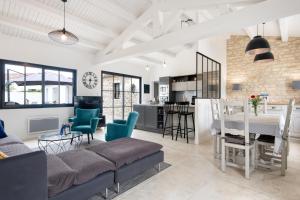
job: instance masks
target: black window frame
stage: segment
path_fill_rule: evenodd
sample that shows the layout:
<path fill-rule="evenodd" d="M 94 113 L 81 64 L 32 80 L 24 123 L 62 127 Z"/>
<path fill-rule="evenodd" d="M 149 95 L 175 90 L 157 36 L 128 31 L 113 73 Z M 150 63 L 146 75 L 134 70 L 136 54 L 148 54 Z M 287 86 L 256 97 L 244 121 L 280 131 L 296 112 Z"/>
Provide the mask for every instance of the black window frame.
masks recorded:
<path fill-rule="evenodd" d="M 10 60 L 0 59 L 0 109 L 18 109 L 39 108 L 46 108 L 67 107 L 73 107 L 74 105 L 74 96 L 76 96 L 77 90 L 77 70 L 75 69 L 60 67 L 50 66 L 41 64 L 37 64 L 25 62 L 15 61 Z M 30 105 L 5 105 L 5 64 L 18 65 L 26 67 L 32 67 L 42 69 L 42 104 Z M 45 70 L 53 70 L 58 71 L 69 72 L 73 73 L 73 82 L 72 80 L 73 88 L 73 94 L 72 103 L 66 104 L 45 104 Z"/>

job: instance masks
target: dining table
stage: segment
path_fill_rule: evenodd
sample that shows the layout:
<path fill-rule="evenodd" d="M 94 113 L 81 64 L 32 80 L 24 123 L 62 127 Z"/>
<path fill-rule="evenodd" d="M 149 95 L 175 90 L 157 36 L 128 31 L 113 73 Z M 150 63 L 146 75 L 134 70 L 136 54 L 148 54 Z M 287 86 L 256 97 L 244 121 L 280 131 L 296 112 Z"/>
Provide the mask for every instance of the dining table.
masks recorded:
<path fill-rule="evenodd" d="M 249 132 L 252 133 L 256 134 L 256 138 L 257 138 L 261 135 L 270 135 L 275 137 L 274 152 L 275 153 L 280 153 L 282 141 L 282 137 L 285 121 L 284 115 L 283 113 L 273 114 L 261 113 L 256 116 L 253 112 L 249 116 Z M 229 129 L 233 129 L 244 130 L 244 114 L 242 113 L 237 113 L 230 115 L 226 116 L 225 123 L 225 127 Z M 215 134 L 221 131 L 221 120 L 219 119 L 215 119 L 217 120 L 213 120 L 213 122 L 211 126 L 211 134 Z"/>

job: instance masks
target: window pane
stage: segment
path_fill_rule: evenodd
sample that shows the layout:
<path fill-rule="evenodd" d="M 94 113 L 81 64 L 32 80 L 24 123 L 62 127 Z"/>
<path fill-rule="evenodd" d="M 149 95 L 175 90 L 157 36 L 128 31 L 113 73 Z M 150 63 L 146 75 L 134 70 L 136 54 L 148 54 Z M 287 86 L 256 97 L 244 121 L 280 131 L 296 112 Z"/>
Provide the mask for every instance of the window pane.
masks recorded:
<path fill-rule="evenodd" d="M 132 78 L 132 81 L 131 92 L 140 92 L 140 79 L 134 78 Z"/>
<path fill-rule="evenodd" d="M 42 70 L 41 68 L 27 67 L 26 68 L 26 97 L 25 102 L 27 105 L 42 104 Z"/>
<path fill-rule="evenodd" d="M 71 104 L 73 101 L 73 73 L 71 72 L 65 72 L 61 71 L 60 74 L 60 104 Z"/>
<path fill-rule="evenodd" d="M 24 105 L 25 93 L 24 94 L 25 86 L 25 77 L 24 72 L 25 74 L 25 68 L 24 66 L 16 65 L 5 64 L 5 105 Z"/>
<path fill-rule="evenodd" d="M 132 105 L 131 98 L 131 94 L 133 93 L 129 92 L 124 92 L 124 100 L 125 106 L 131 106 Z"/>
<path fill-rule="evenodd" d="M 113 119 L 113 108 L 103 108 L 103 114 L 105 115 L 106 119 L 106 123 L 111 123 Z"/>
<path fill-rule="evenodd" d="M 45 70 L 45 103 L 48 104 L 59 104 L 59 75 L 58 71 L 52 70 Z"/>
<path fill-rule="evenodd" d="M 111 91 L 103 91 L 103 107 L 113 107 L 113 92 Z"/>
<path fill-rule="evenodd" d="M 123 108 L 114 108 L 114 119 L 123 119 Z"/>
<path fill-rule="evenodd" d="M 118 99 L 114 98 L 114 107 L 123 107 L 123 92 L 120 92 L 119 98 Z"/>
<path fill-rule="evenodd" d="M 125 107 L 124 110 L 124 119 L 127 119 L 130 112 L 132 111 L 132 107 Z"/>
<path fill-rule="evenodd" d="M 102 78 L 103 78 L 102 84 L 103 82 L 103 90 L 106 90 L 113 91 L 113 75 L 105 74 L 104 73 Z"/>
<path fill-rule="evenodd" d="M 140 93 L 132 93 L 132 105 L 137 104 L 141 103 L 140 102 Z"/>
<path fill-rule="evenodd" d="M 131 83 L 131 78 L 129 78 L 125 77 L 124 80 L 124 91 L 130 92 L 131 91 L 131 87 L 132 81 Z"/>

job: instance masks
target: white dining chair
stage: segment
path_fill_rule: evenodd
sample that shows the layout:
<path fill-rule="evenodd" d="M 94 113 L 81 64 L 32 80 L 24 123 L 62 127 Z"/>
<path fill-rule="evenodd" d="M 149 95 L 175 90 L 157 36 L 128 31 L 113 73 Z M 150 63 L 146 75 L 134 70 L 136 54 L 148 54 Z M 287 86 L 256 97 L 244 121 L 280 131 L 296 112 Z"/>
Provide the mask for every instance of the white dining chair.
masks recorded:
<path fill-rule="evenodd" d="M 220 158 L 221 154 L 221 133 L 219 132 L 214 132 L 213 135 L 214 140 L 213 141 L 214 153 L 214 157 L 218 159 Z M 211 109 L 212 117 L 213 121 L 218 120 L 220 120 L 220 104 L 219 99 L 211 99 Z"/>
<path fill-rule="evenodd" d="M 266 135 L 262 135 L 257 139 L 256 144 L 257 153 L 256 156 L 256 166 L 272 169 L 280 169 L 281 171 L 281 175 L 283 175 L 284 177 L 287 167 L 287 159 L 289 151 L 289 131 L 291 122 L 291 118 L 294 107 L 295 101 L 294 99 L 290 99 L 287 108 L 284 128 L 282 133 L 282 137 L 281 152 L 278 154 L 274 154 L 275 136 Z M 267 162 L 262 163 L 260 159 L 267 159 L 271 161 L 267 164 L 265 163 Z M 277 164 L 279 164 L 279 168 L 278 166 Z"/>
<path fill-rule="evenodd" d="M 255 164 L 255 147 L 254 142 L 255 140 L 250 138 L 249 127 L 249 117 L 248 100 L 240 102 L 235 102 L 220 100 L 220 108 L 221 130 L 221 147 L 222 145 L 221 154 L 221 169 L 225 172 L 227 166 L 237 167 L 245 170 L 245 176 L 248 180 L 250 177 L 250 172 L 254 170 Z M 225 107 L 237 108 L 242 111 L 243 114 L 240 120 L 243 124 L 243 129 L 227 128 L 226 125 L 226 121 L 230 122 L 231 115 L 223 111 Z M 244 164 L 242 165 L 237 164 L 234 159 L 229 159 L 230 155 L 229 154 L 229 148 L 236 150 L 244 152 Z M 232 158 L 235 158 L 235 152 Z"/>

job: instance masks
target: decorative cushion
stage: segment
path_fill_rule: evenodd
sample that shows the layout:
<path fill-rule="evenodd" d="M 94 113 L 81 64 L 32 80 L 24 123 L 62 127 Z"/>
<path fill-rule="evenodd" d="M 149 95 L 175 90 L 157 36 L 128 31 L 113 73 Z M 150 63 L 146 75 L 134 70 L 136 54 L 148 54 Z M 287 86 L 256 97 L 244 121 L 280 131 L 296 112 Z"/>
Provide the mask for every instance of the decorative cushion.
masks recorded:
<path fill-rule="evenodd" d="M 111 161 L 115 164 L 117 168 L 119 168 L 124 165 L 129 164 L 133 162 L 160 151 L 162 147 L 162 145 L 155 143 L 136 139 L 130 138 L 123 138 L 112 141 L 101 144 L 94 145 L 87 148 L 86 149 L 94 152 L 106 158 Z"/>
<path fill-rule="evenodd" d="M 3 122 L 4 121 L 0 120 L 0 139 L 3 138 L 7 137 L 7 136 L 4 130 Z"/>
<path fill-rule="evenodd" d="M 58 157 L 55 155 L 48 154 L 50 155 L 47 155 L 47 166 L 48 186 L 48 197 L 52 197 L 66 190 L 71 187 L 74 183 L 76 175 L 76 171 L 73 170 Z"/>
<path fill-rule="evenodd" d="M 17 136 L 13 135 L 8 135 L 7 137 L 0 139 L 0 146 L 2 146 L 12 144 L 23 144 L 23 143 Z"/>
<path fill-rule="evenodd" d="M 0 151 L 1 151 L 6 154 L 10 157 L 24 154 L 32 152 L 32 150 L 25 145 L 23 144 L 8 144 L 10 145 L 0 146 Z"/>
<path fill-rule="evenodd" d="M 6 154 L 1 151 L 0 152 L 0 160 L 4 159 L 8 157 Z"/>
<path fill-rule="evenodd" d="M 73 150 L 65 152 L 56 155 L 59 157 L 71 168 L 77 172 L 76 175 L 74 183 L 75 185 L 79 185 L 84 183 L 88 181 L 105 172 L 110 171 L 115 169 L 113 163 L 102 157 L 93 152 L 87 150 L 81 149 L 77 150 Z"/>

